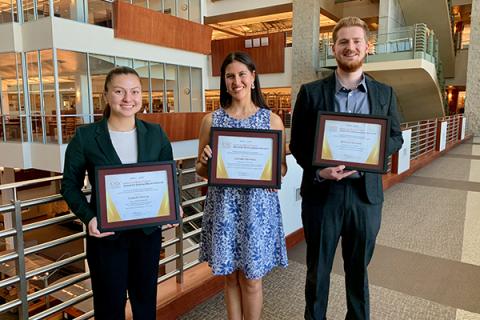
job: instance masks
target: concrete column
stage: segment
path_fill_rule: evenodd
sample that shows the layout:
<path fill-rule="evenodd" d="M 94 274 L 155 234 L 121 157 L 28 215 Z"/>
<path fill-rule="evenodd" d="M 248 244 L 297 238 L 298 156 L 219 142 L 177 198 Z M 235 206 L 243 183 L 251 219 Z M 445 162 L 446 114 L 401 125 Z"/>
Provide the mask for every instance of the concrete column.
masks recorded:
<path fill-rule="evenodd" d="M 480 136 L 480 63 L 479 65 L 480 58 L 480 1 L 472 1 L 471 23 L 470 42 L 468 52 L 467 81 L 466 82 L 466 99 L 465 112 L 467 119 L 467 132 L 476 136 Z"/>
<path fill-rule="evenodd" d="M 320 3 L 325 0 L 293 0 L 293 25 L 294 25 L 292 37 L 292 88 L 291 92 L 292 98 L 292 106 L 293 108 L 301 84 L 312 81 L 317 80 L 316 70 L 318 65 L 319 45 L 319 31 Z"/>
<path fill-rule="evenodd" d="M 402 10 L 397 0 L 380 0 L 379 9 L 379 22 L 378 35 L 386 35 L 394 30 L 399 28 L 405 26 L 405 21 Z M 379 40 L 384 41 L 389 40 L 383 37 L 380 37 Z"/>

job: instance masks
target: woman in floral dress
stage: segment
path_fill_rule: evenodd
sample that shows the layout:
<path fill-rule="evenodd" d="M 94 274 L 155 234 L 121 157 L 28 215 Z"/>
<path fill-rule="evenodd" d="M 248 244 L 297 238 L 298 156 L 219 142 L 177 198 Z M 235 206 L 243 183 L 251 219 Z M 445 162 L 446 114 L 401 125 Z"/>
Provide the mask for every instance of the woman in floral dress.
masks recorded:
<path fill-rule="evenodd" d="M 279 201 L 277 191 L 269 189 L 209 186 L 205 204 L 200 252 L 200 260 L 208 262 L 214 275 L 225 275 L 225 296 L 228 318 L 232 320 L 255 320 L 260 319 L 263 304 L 262 277 L 276 266 L 287 267 L 286 247 Z M 207 178 L 207 165 L 212 153 L 209 143 L 211 127 L 215 127 L 282 130 L 282 156 L 281 171 L 283 177 L 287 170 L 285 154 L 285 130 L 280 117 L 269 110 L 263 98 L 255 66 L 251 58 L 244 52 L 235 52 L 228 55 L 221 66 L 220 95 L 221 108 L 205 116 L 202 122 L 199 139 L 199 154 L 196 165 L 196 171 L 201 176 Z"/>

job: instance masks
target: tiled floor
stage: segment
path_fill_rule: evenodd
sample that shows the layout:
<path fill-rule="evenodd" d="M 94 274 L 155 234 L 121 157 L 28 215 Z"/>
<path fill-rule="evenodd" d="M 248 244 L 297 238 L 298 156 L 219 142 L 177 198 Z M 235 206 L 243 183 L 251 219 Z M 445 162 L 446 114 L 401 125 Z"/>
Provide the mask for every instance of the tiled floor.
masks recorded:
<path fill-rule="evenodd" d="M 405 180 L 386 191 L 381 232 L 378 237 L 375 254 L 369 269 L 371 289 L 371 319 L 376 320 L 480 320 L 480 137 L 459 146 Z M 303 289 L 305 273 L 305 244 L 301 243 L 289 252 L 290 264 L 288 268 L 275 270 L 265 278 L 265 298 L 263 319 L 303 319 Z M 344 319 L 346 310 L 341 257 L 337 255 L 332 273 L 328 317 L 334 320 Z M 220 294 L 183 317 L 184 320 L 203 319 L 226 319 L 223 296 Z"/>

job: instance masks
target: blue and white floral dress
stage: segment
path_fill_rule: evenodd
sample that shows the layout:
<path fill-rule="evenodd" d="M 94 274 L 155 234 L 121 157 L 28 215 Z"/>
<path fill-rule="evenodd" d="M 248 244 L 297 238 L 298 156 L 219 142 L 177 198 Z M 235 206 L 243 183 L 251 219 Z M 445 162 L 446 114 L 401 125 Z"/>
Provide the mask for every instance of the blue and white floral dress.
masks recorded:
<path fill-rule="evenodd" d="M 207 198 L 205 203 L 200 250 L 200 261 L 207 261 L 215 275 L 226 275 L 238 270 L 242 270 L 248 279 L 257 279 L 262 277 L 276 266 L 286 267 L 288 262 L 278 194 L 261 188 L 243 188 L 210 186 L 208 189 Z M 270 110 L 261 108 L 251 117 L 241 120 L 230 117 L 222 107 L 212 113 L 212 127 L 263 129 L 270 129 Z"/>

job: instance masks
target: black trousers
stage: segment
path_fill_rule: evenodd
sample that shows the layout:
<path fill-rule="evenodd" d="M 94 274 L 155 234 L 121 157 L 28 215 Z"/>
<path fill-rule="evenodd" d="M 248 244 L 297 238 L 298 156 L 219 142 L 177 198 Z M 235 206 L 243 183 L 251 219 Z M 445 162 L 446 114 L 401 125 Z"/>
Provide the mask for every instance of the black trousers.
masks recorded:
<path fill-rule="evenodd" d="M 95 320 L 125 320 L 125 308 L 128 292 L 134 320 L 156 320 L 156 304 L 157 282 L 161 242 L 161 230 L 159 229 L 147 236 L 142 230 L 122 231 L 118 237 L 114 239 L 87 237 L 87 259 L 91 276 L 94 304 Z"/>
<path fill-rule="evenodd" d="M 305 198 L 302 202 L 302 219 L 307 247 L 307 275 L 305 291 L 306 298 L 305 319 L 326 320 L 331 268 L 339 239 L 342 238 L 342 253 L 344 262 L 347 302 L 347 312 L 346 319 L 365 320 L 369 319 L 369 295 L 367 267 L 373 255 L 376 237 L 380 228 L 382 204 L 373 205 L 367 202 L 363 178 L 357 179 L 344 179 L 338 182 L 332 182 L 327 196 L 324 201 L 310 201 Z"/>

